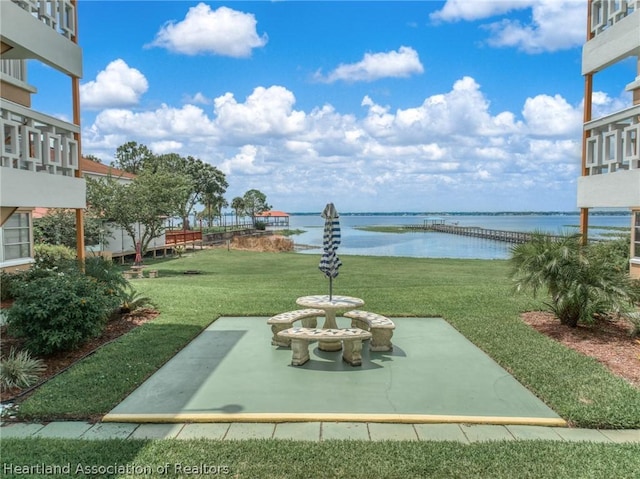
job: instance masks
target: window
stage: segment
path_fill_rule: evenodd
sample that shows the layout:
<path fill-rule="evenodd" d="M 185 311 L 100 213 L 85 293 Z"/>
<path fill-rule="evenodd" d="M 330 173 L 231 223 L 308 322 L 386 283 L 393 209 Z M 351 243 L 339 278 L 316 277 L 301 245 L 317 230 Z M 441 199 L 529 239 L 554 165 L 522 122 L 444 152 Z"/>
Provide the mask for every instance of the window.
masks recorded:
<path fill-rule="evenodd" d="M 30 221 L 30 217 L 29 213 L 14 213 L 5 223 L 2 228 L 2 242 L 3 250 L 2 261 L 9 261 L 24 258 L 29 258 L 31 254 Z"/>

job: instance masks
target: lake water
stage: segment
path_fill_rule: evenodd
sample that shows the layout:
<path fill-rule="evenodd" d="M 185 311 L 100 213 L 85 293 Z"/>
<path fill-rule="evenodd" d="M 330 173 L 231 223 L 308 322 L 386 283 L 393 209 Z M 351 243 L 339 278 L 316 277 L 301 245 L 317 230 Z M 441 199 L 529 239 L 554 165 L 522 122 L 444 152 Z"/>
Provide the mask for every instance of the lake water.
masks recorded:
<path fill-rule="evenodd" d="M 423 224 L 425 219 L 434 217 L 422 215 L 341 215 L 340 220 L 342 241 L 337 255 L 394 256 L 444 258 L 505 259 L 509 257 L 512 244 L 490 240 L 435 232 L 388 233 L 364 231 L 355 228 L 361 226 Z M 516 231 L 533 231 L 538 230 L 553 234 L 578 231 L 579 215 L 454 215 L 437 217 L 444 219 L 446 224 L 457 224 L 461 226 L 474 226 L 490 229 Z M 290 229 L 303 229 L 305 233 L 291 237 L 297 245 L 304 245 L 309 247 L 299 251 L 303 254 L 321 254 L 324 220 L 318 215 L 294 215 L 290 215 Z M 619 227 L 630 228 L 631 215 L 591 215 L 589 221 L 591 238 L 607 231 L 597 229 L 596 227 Z"/>

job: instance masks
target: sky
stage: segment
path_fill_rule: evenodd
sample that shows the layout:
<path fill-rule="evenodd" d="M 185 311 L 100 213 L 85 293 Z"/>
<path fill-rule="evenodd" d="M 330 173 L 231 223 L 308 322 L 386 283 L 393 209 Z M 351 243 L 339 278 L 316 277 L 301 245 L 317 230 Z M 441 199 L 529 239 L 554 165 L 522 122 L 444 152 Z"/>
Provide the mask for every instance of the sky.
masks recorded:
<path fill-rule="evenodd" d="M 273 209 L 294 212 L 320 211 L 331 201 L 342 212 L 527 211 L 576 211 L 576 183 L 580 168 L 584 80 L 581 74 L 581 53 L 586 33 L 586 0 L 331 1 L 214 2 L 81 0 L 78 5 L 79 43 L 83 51 L 84 73 L 81 83 L 82 151 L 110 164 L 118 146 L 133 140 L 150 148 L 155 154 L 172 153 L 200 158 L 223 171 L 228 181 L 227 202 L 253 188 L 262 191 Z M 637 76 L 635 60 L 629 60 L 594 76 L 594 118 L 631 105 L 631 95 L 623 89 Z M 29 62 L 29 80 L 40 92 L 33 97 L 33 108 L 67 120 L 72 116 L 69 99 L 58 91 L 70 87 L 68 78 L 37 62 Z"/>

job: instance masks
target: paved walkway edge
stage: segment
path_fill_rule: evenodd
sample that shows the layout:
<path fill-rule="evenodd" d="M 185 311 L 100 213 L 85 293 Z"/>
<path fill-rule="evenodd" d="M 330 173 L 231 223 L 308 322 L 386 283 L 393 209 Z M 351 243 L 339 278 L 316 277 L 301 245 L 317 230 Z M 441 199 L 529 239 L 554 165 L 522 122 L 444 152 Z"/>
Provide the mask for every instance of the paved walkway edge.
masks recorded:
<path fill-rule="evenodd" d="M 560 418 L 518 417 L 480 416 L 441 415 L 401 414 L 357 414 L 335 413 L 242 413 L 230 415 L 226 414 L 204 413 L 172 413 L 170 414 L 108 414 L 103 417 L 102 422 L 139 423 L 244 423 L 248 422 L 253 423 L 313 422 L 360 422 L 410 424 L 439 424 L 446 423 L 500 425 L 554 426 L 561 427 L 567 427 L 567 422 Z"/>
<path fill-rule="evenodd" d="M 545 440 L 564 442 L 588 442 L 608 444 L 637 444 L 640 448 L 640 430 L 599 430 L 548 426 L 465 424 L 412 424 L 357 422 L 344 422 L 222 423 L 166 423 L 162 424 L 140 423 L 92 423 L 80 421 L 59 421 L 48 423 L 3 423 L 0 427 L 1 439 L 44 438 L 93 440 L 126 439 L 145 439 L 149 440 L 166 439 L 186 440 L 191 439 L 226 440 L 261 439 L 286 439 L 316 442 L 335 439 L 369 441 L 407 440 L 418 441 L 452 441 L 467 444 L 489 441 L 512 441 Z"/>

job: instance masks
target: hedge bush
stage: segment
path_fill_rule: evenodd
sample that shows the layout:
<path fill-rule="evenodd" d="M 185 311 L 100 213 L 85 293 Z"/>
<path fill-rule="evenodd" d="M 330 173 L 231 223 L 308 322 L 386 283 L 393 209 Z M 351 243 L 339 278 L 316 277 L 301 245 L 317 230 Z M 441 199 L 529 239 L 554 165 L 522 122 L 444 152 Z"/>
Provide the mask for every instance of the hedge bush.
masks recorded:
<path fill-rule="evenodd" d="M 34 354 L 45 355 L 78 347 L 87 340 L 102 333 L 108 318 L 120 304 L 119 292 L 99 281 L 78 271 L 71 271 L 54 273 L 39 277 L 25 283 L 8 314 L 7 320 L 10 334 L 24 339 L 26 348 Z"/>

